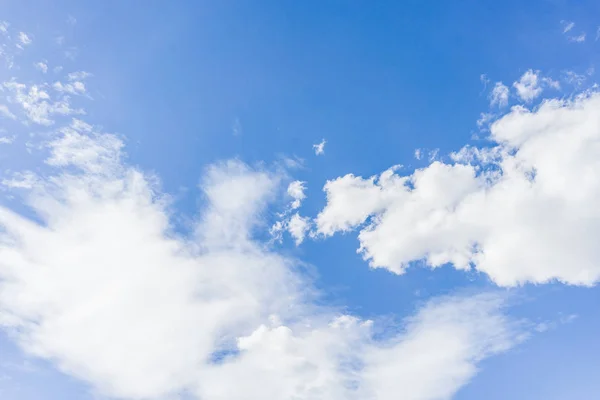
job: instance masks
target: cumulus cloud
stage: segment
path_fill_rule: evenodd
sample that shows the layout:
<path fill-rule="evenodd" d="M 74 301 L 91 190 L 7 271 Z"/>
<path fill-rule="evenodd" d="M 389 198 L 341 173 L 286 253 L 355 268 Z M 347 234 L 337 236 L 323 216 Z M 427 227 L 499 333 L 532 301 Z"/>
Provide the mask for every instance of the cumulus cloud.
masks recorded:
<path fill-rule="evenodd" d="M 287 229 L 290 234 L 294 239 L 297 246 L 299 246 L 303 241 L 307 233 L 310 228 L 310 218 L 300 216 L 299 213 L 294 213 L 291 217 L 287 223 Z"/>
<path fill-rule="evenodd" d="M 542 92 L 542 88 L 540 87 L 538 73 L 537 73 L 530 69 L 524 73 L 521 77 L 519 81 L 513 83 L 519 97 L 524 101 L 529 102 L 539 96 Z"/>
<path fill-rule="evenodd" d="M 556 90 L 560 89 L 560 83 L 548 77 L 541 77 L 540 72 L 530 69 L 524 73 L 519 80 L 513 83 L 513 87 L 515 88 L 520 99 L 526 102 L 530 102 L 540 96 L 545 87 L 549 87 Z"/>
<path fill-rule="evenodd" d="M 292 210 L 300 207 L 302 202 L 306 197 L 305 193 L 306 187 L 306 182 L 296 180 L 290 183 L 287 189 L 287 193 L 293 200 L 290 206 Z"/>
<path fill-rule="evenodd" d="M 316 144 L 313 145 L 313 150 L 314 148 L 315 155 L 323 155 L 324 153 L 324 149 L 326 144 L 326 140 L 324 138 L 320 143 Z"/>
<path fill-rule="evenodd" d="M 490 125 L 490 138 L 496 146 L 478 148 L 466 147 L 453 156 L 453 163 L 435 162 L 408 175 L 399 175 L 393 168 L 369 179 L 348 175 L 329 181 L 324 187 L 327 197 L 327 205 L 316 218 L 317 231 L 324 236 L 359 228 L 360 252 L 372 267 L 403 273 L 412 261 L 421 260 L 433 267 L 449 263 L 460 269 L 474 268 L 486 274 L 499 285 L 511 286 L 529 282 L 540 283 L 556 280 L 576 285 L 594 285 L 600 278 L 600 253 L 594 240 L 600 233 L 600 216 L 596 204 L 600 188 L 600 93 L 589 92 L 572 99 L 545 101 L 533 111 L 519 105 Z"/>
<path fill-rule="evenodd" d="M 523 329 L 504 315 L 504 298 L 496 294 L 450 297 L 431 301 L 384 339 L 375 339 L 373 322 L 314 305 L 310 282 L 297 271 L 294 260 L 279 255 L 254 238 L 254 233 L 281 180 L 277 173 L 229 160 L 207 168 L 201 185 L 206 201 L 192 234 L 183 236 L 172 229 L 168 199 L 161 193 L 154 178 L 123 162 L 123 142 L 115 135 L 103 133 L 83 121 L 75 120 L 56 132 L 56 137 L 47 143 L 47 164 L 54 169 L 46 175 L 22 175 L 33 185 L 18 185 L 35 219 L 0 205 L 0 323 L 27 353 L 53 361 L 62 371 L 87 382 L 104 395 L 127 398 L 164 399 L 185 392 L 195 398 L 226 399 L 396 399 L 400 387 L 405 399 L 432 400 L 449 397 L 473 377 L 481 360 L 511 347 L 521 340 Z"/>

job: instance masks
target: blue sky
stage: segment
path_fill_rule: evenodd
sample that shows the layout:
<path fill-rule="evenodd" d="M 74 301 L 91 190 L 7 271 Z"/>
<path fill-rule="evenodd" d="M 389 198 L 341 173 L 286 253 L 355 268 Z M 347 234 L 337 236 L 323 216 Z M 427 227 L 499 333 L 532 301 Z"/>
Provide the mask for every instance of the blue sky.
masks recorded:
<path fill-rule="evenodd" d="M 595 200 L 600 192 L 600 130 L 597 82 L 600 5 L 590 1 L 539 0 L 527 2 L 338 2 L 78 2 L 6 1 L 2 8 L 0 163 L 0 394 L 9 399 L 147 398 L 218 399 L 274 398 L 279 399 L 533 399 L 594 398 L 600 390 L 597 380 L 600 322 L 597 313 L 600 256 L 593 241 L 600 229 Z M 322 155 L 313 147 L 325 140 Z M 300 192 L 289 189 L 301 181 Z"/>

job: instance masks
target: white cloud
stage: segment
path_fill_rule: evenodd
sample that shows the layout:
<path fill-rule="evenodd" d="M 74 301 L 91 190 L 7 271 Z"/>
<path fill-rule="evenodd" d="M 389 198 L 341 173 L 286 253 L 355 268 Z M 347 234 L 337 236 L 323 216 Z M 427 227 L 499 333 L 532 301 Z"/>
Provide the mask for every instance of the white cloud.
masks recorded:
<path fill-rule="evenodd" d="M 30 171 L 24 171 L 26 172 L 12 174 L 11 178 L 2 178 L 0 184 L 8 188 L 19 189 L 29 189 L 33 188 L 37 181 L 37 176 Z"/>
<path fill-rule="evenodd" d="M 315 152 L 315 155 L 323 155 L 324 153 L 324 149 L 326 144 L 326 140 L 324 138 L 320 143 L 312 145 Z"/>
<path fill-rule="evenodd" d="M 568 83 L 579 87 L 583 85 L 583 84 L 587 79 L 587 75 L 583 74 L 579 74 L 571 70 L 568 70 L 563 72 L 564 78 L 564 80 Z"/>
<path fill-rule="evenodd" d="M 489 315 L 489 310 L 501 306 L 497 298 L 484 296 L 473 302 L 468 301 L 434 302 L 426 306 L 410 322 L 400 340 L 392 339 L 390 343 L 370 350 L 365 357 L 365 368 L 363 372 L 366 392 L 362 398 L 385 400 L 398 399 L 398 393 L 402 394 L 402 399 L 411 400 L 432 399 L 450 399 L 459 388 L 477 372 L 475 363 L 488 355 L 506 350 L 523 337 L 514 337 L 506 328 L 506 320 L 502 317 L 478 321 L 483 325 L 477 326 L 469 319 L 475 317 L 480 311 Z M 488 336 L 492 331 L 497 333 L 495 338 Z M 471 343 L 468 349 L 464 347 L 465 343 Z"/>
<path fill-rule="evenodd" d="M 71 109 L 68 96 L 56 100 L 52 100 L 50 95 L 43 87 L 36 85 L 27 86 L 26 84 L 20 83 L 14 80 L 3 83 L 4 88 L 8 89 L 12 96 L 8 98 L 13 102 L 19 104 L 22 108 L 30 121 L 40 125 L 48 126 L 54 124 L 53 115 L 66 115 L 83 114 L 82 110 Z"/>
<path fill-rule="evenodd" d="M 290 234 L 295 241 L 296 246 L 299 246 L 303 241 L 310 227 L 310 218 L 300 216 L 298 213 L 292 215 L 287 224 L 287 229 Z"/>
<path fill-rule="evenodd" d="M 522 75 L 519 81 L 513 83 L 513 87 L 517 90 L 517 94 L 522 101 L 530 102 L 541 95 L 543 89 L 548 87 L 556 90 L 560 90 L 560 84 L 559 82 L 548 77 L 541 77 L 539 71 L 534 71 L 530 69 Z"/>
<path fill-rule="evenodd" d="M 23 45 L 28 45 L 32 43 L 32 41 L 30 37 L 25 33 L 23 32 L 19 32 L 18 39 L 20 44 Z"/>
<path fill-rule="evenodd" d="M 296 180 L 290 183 L 287 189 L 287 193 L 293 200 L 291 204 L 291 209 L 296 209 L 300 207 L 302 202 L 306 197 L 305 193 L 306 187 L 306 182 Z"/>
<path fill-rule="evenodd" d="M 509 88 L 501 82 L 496 82 L 496 83 L 490 95 L 490 105 L 493 106 L 505 107 L 508 103 L 509 95 Z"/>
<path fill-rule="evenodd" d="M 562 20 L 561 23 L 562 29 L 563 34 L 565 34 L 572 30 L 574 28 L 575 24 L 574 22 L 570 21 Z"/>
<path fill-rule="evenodd" d="M 0 144 L 11 144 L 14 142 L 15 138 L 15 136 L 0 136 Z"/>
<path fill-rule="evenodd" d="M 574 36 L 570 36 L 569 39 L 572 42 L 580 43 L 585 42 L 586 38 L 586 34 L 584 33 L 579 34 L 581 35 Z"/>
<path fill-rule="evenodd" d="M 293 211 L 298 209 L 306 197 L 305 193 L 306 187 L 306 182 L 297 180 L 291 182 L 287 188 L 287 195 L 293 199 L 288 208 L 283 212 L 277 215 L 282 219 L 275 222 L 270 229 L 270 233 L 274 240 L 281 242 L 283 233 L 286 232 L 293 238 L 297 246 L 302 243 L 311 225 L 310 218 L 300 216 L 300 214 L 296 212 L 292 214 Z"/>
<path fill-rule="evenodd" d="M 496 313 L 501 304 L 496 297 L 481 296 L 467 300 L 449 298 L 429 304 L 408 320 L 403 332 L 383 342 L 370 339 L 371 325 L 348 316 L 338 317 L 325 326 L 293 329 L 283 326 L 261 326 L 251 334 L 238 340 L 243 356 L 238 362 L 228 364 L 210 371 L 206 384 L 199 392 L 201 398 L 251 400 L 258 399 L 292 399 L 357 400 L 362 399 L 395 400 L 400 392 L 405 400 L 431 400 L 451 398 L 477 371 L 476 363 L 485 357 L 508 349 L 519 340 L 507 319 Z M 235 384 L 223 385 L 223 376 Z"/>
<path fill-rule="evenodd" d="M 184 237 L 172 230 L 167 199 L 160 193 L 154 179 L 122 163 L 122 143 L 116 136 L 98 132 L 83 121 L 75 120 L 48 143 L 48 164 L 57 169 L 48 176 L 39 176 L 24 200 L 37 217 L 33 220 L 0 205 L 0 321 L 26 352 L 52 361 L 64 372 L 85 381 L 104 395 L 127 398 L 164 399 L 185 391 L 196 398 L 252 400 L 259 398 L 286 399 L 396 399 L 400 387 L 405 399 L 433 400 L 450 397 L 473 377 L 481 360 L 511 347 L 522 339 L 522 328 L 504 316 L 502 296 L 494 295 L 443 298 L 429 303 L 386 339 L 374 339 L 373 323 L 313 305 L 311 284 L 294 270 L 294 261 L 271 251 L 252 237 L 270 200 L 275 194 L 281 178 L 274 172 L 253 168 L 234 160 L 209 167 L 201 184 L 206 201 L 192 236 Z"/>
<path fill-rule="evenodd" d="M 16 117 L 9 109 L 6 105 L 2 104 L 0 104 L 0 116 L 7 118 L 14 119 L 12 120 L 16 119 Z"/>
<path fill-rule="evenodd" d="M 498 144 L 494 147 L 477 149 L 467 148 L 456 159 L 459 163 L 436 162 L 407 176 L 401 176 L 389 170 L 378 176 L 366 179 L 349 175 L 327 182 L 324 189 L 327 195 L 327 205 L 316 219 L 319 234 L 327 235 L 356 228 L 373 218 L 359 233 L 360 251 L 373 267 L 382 267 L 401 274 L 411 261 L 422 260 L 434 267 L 450 262 L 458 269 L 473 268 L 487 274 L 499 285 L 510 286 L 527 282 L 542 283 L 554 280 L 576 285 L 592 285 L 600 279 L 600 254 L 594 238 L 600 236 L 600 214 L 596 205 L 600 190 L 600 93 L 591 92 L 569 100 L 546 100 L 533 112 L 519 105 L 492 124 L 490 138 Z"/>
<path fill-rule="evenodd" d="M 90 73 L 85 71 L 77 71 L 75 72 L 69 73 L 66 78 L 70 81 L 82 81 L 93 76 L 94 75 Z"/>
<path fill-rule="evenodd" d="M 48 69 L 48 67 L 46 63 L 41 61 L 34 64 L 35 68 L 42 72 L 43 74 L 47 73 Z"/>
<path fill-rule="evenodd" d="M 480 76 L 480 80 L 484 85 L 484 89 L 490 81 L 490 80 L 487 76 L 487 74 L 481 74 Z"/>
<path fill-rule="evenodd" d="M 422 156 L 422 151 L 421 149 L 417 149 L 414 151 L 414 155 L 415 159 L 420 160 L 421 160 Z"/>
<path fill-rule="evenodd" d="M 4 21 L 0 21 L 0 33 L 5 34 L 8 32 L 8 29 L 10 25 L 8 22 Z"/>
<path fill-rule="evenodd" d="M 543 76 L 542 81 L 545 85 L 547 87 L 551 88 L 555 90 L 559 90 L 561 89 L 560 82 L 556 80 L 554 80 L 548 77 L 544 77 Z"/>
<path fill-rule="evenodd" d="M 404 185 L 404 181 L 394 176 L 395 167 L 386 171 L 379 176 L 366 179 L 350 174 L 327 182 L 324 187 L 327 197 L 327 207 L 316 217 L 316 222 L 319 233 L 330 235 L 338 231 L 347 231 L 365 222 L 370 215 L 383 211 L 388 205 L 394 202 L 400 188 Z"/>
<path fill-rule="evenodd" d="M 59 92 L 63 92 L 76 95 L 85 94 L 86 90 L 85 84 L 80 81 L 76 81 L 69 83 L 64 84 L 58 80 L 52 85 L 53 89 Z"/>
<path fill-rule="evenodd" d="M 74 119 L 70 125 L 60 129 L 60 137 L 50 141 L 47 145 L 51 152 L 50 156 L 46 161 L 49 165 L 61 167 L 65 167 L 70 165 L 75 166 L 88 173 L 112 172 L 119 167 L 120 157 L 120 151 L 123 144 L 115 135 L 107 134 L 98 134 L 92 133 L 92 127 L 81 120 Z"/>
<path fill-rule="evenodd" d="M 482 129 L 486 127 L 489 123 L 493 121 L 496 116 L 495 114 L 491 113 L 481 113 L 480 116 L 476 122 L 478 128 Z"/>
<path fill-rule="evenodd" d="M 67 20 L 66 22 L 70 25 L 75 25 L 77 23 L 77 19 L 73 16 L 72 15 L 68 15 Z"/>
<path fill-rule="evenodd" d="M 543 89 L 540 86 L 540 81 L 538 76 L 539 72 L 535 72 L 530 69 L 524 73 L 521 77 L 519 81 L 513 83 L 513 85 L 517 91 L 518 96 L 524 101 L 529 102 L 535 99 L 541 94 Z"/>

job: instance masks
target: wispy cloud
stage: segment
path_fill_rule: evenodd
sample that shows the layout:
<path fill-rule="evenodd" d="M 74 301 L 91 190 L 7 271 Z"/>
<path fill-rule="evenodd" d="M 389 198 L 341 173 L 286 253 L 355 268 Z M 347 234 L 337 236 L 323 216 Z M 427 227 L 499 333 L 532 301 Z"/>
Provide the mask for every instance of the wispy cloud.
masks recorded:
<path fill-rule="evenodd" d="M 8 29 L 10 25 L 8 22 L 4 21 L 0 21 L 0 33 L 5 34 L 9 33 L 8 32 Z"/>
<path fill-rule="evenodd" d="M 94 75 L 86 71 L 75 71 L 77 72 L 72 72 L 68 74 L 67 75 L 67 79 L 70 81 L 82 81 L 89 78 L 93 76 Z"/>
<path fill-rule="evenodd" d="M 12 120 L 16 119 L 16 115 L 10 111 L 8 107 L 6 105 L 2 104 L 0 104 L 0 116 L 7 118 L 14 119 Z"/>
<path fill-rule="evenodd" d="M 559 23 L 561 24 L 563 34 L 565 34 L 572 30 L 575 26 L 575 24 L 573 21 L 569 21 L 563 20 Z"/>
<path fill-rule="evenodd" d="M 32 39 L 24 32 L 19 32 L 18 37 L 19 43 L 22 45 L 28 45 L 32 43 Z"/>
<path fill-rule="evenodd" d="M 21 106 L 29 121 L 41 125 L 48 126 L 54 124 L 53 115 L 61 115 L 65 116 L 70 115 L 81 114 L 84 112 L 79 109 L 73 109 L 70 104 L 68 97 L 62 97 L 58 99 L 53 99 L 47 90 L 40 86 L 34 84 L 29 86 L 14 80 L 3 82 L 3 86 L 9 93 L 9 100 Z"/>
<path fill-rule="evenodd" d="M 493 106 L 505 107 L 508 103 L 509 97 L 509 88 L 501 82 L 496 82 L 496 83 L 490 94 L 490 105 Z"/>
<path fill-rule="evenodd" d="M 45 74 L 48 70 L 48 66 L 47 66 L 46 62 L 40 61 L 41 62 L 37 62 L 34 64 L 35 68 Z"/>
<path fill-rule="evenodd" d="M 323 155 L 326 143 L 326 141 L 324 138 L 320 143 L 316 144 L 313 145 L 313 148 L 316 155 Z"/>
<path fill-rule="evenodd" d="M 585 42 L 586 38 L 586 33 L 581 33 L 580 35 L 574 36 L 570 36 L 569 39 L 572 42 L 580 43 Z"/>

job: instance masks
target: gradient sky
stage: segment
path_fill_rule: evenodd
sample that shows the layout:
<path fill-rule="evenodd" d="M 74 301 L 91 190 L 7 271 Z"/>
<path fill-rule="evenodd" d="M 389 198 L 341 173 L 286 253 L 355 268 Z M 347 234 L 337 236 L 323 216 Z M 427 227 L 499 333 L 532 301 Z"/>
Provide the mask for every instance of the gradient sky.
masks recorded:
<path fill-rule="evenodd" d="M 6 0 L 0 4 L 0 82 L 0 348 L 0 397 L 13 400 L 118 398 L 131 399 L 337 399 L 348 398 L 428 400 L 447 399 L 592 399 L 600 396 L 599 292 L 600 254 L 593 243 L 600 232 L 600 213 L 595 200 L 600 192 L 600 96 L 596 83 L 600 59 L 600 3 L 574 0 L 493 1 L 300 1 L 107 1 L 103 2 Z M 318 349 L 335 349 L 342 342 L 356 358 L 350 378 Z M 196 305 L 194 296 L 230 296 L 241 302 L 221 313 L 217 300 Z M 437 334 L 457 338 L 456 348 L 413 344 Z M 135 170 L 151 193 L 119 188 Z M 228 393 L 227 389 L 255 378 L 264 387 Z M 287 360 L 290 354 L 309 360 L 314 376 Z M 332 327 L 341 315 L 358 324 L 341 332 Z M 149 254 L 173 241 L 180 247 L 167 256 Z M 279 345 L 281 327 L 292 332 L 294 346 Z M 288 284 L 293 300 L 277 308 Z M 390 184 L 380 174 L 398 164 Z M 128 196 L 140 214 L 128 219 Z M 205 285 L 186 283 L 186 272 Z M 300 195 L 287 186 L 302 181 Z M 466 267 L 459 262 L 468 253 Z"/>

